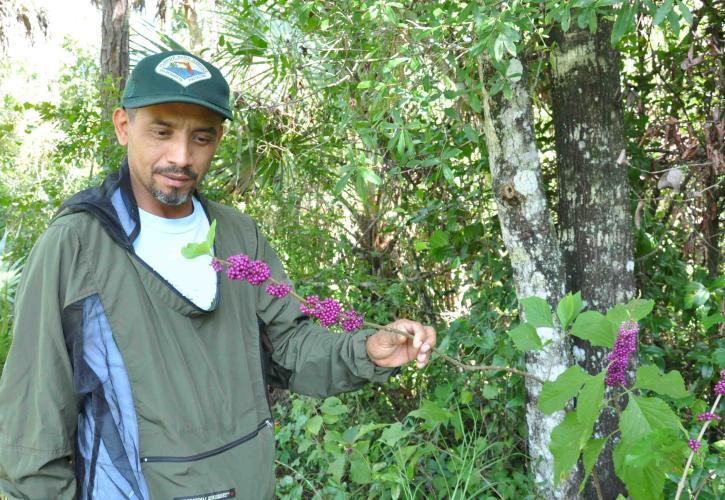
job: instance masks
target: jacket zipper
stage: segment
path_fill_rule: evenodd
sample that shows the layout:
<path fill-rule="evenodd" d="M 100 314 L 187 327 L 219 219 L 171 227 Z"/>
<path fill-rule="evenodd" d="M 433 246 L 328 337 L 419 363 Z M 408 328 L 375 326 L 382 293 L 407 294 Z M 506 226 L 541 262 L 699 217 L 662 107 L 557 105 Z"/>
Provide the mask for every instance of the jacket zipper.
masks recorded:
<path fill-rule="evenodd" d="M 255 430 L 244 436 L 222 446 L 199 454 L 183 457 L 155 456 L 141 457 L 140 463 L 161 462 L 174 462 L 174 463 L 195 461 L 205 459 L 220 454 L 246 442 L 257 436 L 264 428 L 274 428 L 271 419 L 264 419 Z"/>

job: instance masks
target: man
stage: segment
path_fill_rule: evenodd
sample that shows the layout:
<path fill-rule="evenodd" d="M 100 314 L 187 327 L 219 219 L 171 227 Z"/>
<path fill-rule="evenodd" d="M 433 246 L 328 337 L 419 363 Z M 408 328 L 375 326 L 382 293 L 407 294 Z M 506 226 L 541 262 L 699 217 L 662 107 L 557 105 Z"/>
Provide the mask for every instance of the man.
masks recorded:
<path fill-rule="evenodd" d="M 184 260 L 179 251 L 185 243 L 203 240 L 213 219 L 217 221 L 216 255 L 224 257 L 241 252 L 269 264 L 274 279 L 287 279 L 278 259 L 249 216 L 204 199 L 195 189 L 206 173 L 224 132 L 223 119 L 231 119 L 228 85 L 216 67 L 181 51 L 151 55 L 137 63 L 113 118 L 118 139 L 128 154 L 118 173 L 109 176 L 101 186 L 83 191 L 66 202 L 30 254 L 17 296 L 14 336 L 0 388 L 0 491 L 19 498 L 182 498 L 187 499 L 270 498 L 274 490 L 274 441 L 270 409 L 266 397 L 260 329 L 264 329 L 273 349 L 272 359 L 286 375 L 290 389 L 305 394 L 323 396 L 355 389 L 369 381 L 385 381 L 396 367 L 413 360 L 424 367 L 436 340 L 434 329 L 403 319 L 390 325 L 415 335 L 415 341 L 385 331 L 335 335 L 309 321 L 292 297 L 272 298 L 260 287 L 221 278 L 203 258 Z"/>

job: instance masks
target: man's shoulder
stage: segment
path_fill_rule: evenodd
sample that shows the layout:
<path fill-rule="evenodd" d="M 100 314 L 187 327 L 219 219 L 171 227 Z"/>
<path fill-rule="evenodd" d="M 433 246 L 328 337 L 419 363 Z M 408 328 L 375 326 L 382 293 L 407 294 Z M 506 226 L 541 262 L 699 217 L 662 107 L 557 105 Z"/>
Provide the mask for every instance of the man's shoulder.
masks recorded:
<path fill-rule="evenodd" d="M 240 210 L 214 201 L 207 201 L 207 210 L 211 219 L 217 219 L 219 223 L 240 225 L 244 229 L 252 229 L 256 230 L 256 221 Z"/>

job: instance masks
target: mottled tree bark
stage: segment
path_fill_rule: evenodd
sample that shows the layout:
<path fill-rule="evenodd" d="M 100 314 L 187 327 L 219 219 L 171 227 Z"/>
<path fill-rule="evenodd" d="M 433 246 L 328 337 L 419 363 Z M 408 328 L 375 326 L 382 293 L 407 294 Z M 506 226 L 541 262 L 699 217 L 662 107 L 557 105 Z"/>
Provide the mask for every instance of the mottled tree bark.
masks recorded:
<path fill-rule="evenodd" d="M 564 274 L 559 246 L 548 208 L 542 181 L 539 157 L 534 135 L 531 102 L 523 80 L 513 85 L 513 97 L 509 101 L 500 93 L 492 97 L 484 94 L 483 105 L 485 138 L 493 182 L 494 194 L 504 242 L 511 258 L 517 295 L 521 299 L 532 296 L 542 297 L 554 306 L 564 294 Z M 528 430 L 528 445 L 533 475 L 543 486 L 536 497 L 551 499 L 576 497 L 576 484 L 569 480 L 561 481 L 557 487 L 553 486 L 554 473 L 553 458 L 549 450 L 551 432 L 563 419 L 563 411 L 547 416 L 538 410 L 537 403 L 542 387 L 538 383 L 526 380 L 527 401 L 526 414 Z M 542 340 L 550 342 L 544 350 L 526 353 L 526 370 L 546 380 L 553 380 L 569 366 L 569 352 L 567 340 L 558 325 L 554 328 L 539 328 L 538 333 Z"/>
<path fill-rule="evenodd" d="M 632 299 L 635 289 L 633 269 L 632 226 L 626 163 L 617 161 L 625 147 L 622 110 L 620 99 L 619 54 L 610 45 L 611 26 L 603 22 L 596 34 L 574 28 L 567 32 L 555 31 L 553 103 L 559 190 L 558 212 L 560 240 L 565 270 L 567 291 L 580 291 L 589 308 L 604 312 L 613 305 Z M 599 484 L 603 498 L 614 498 L 620 493 L 625 493 L 624 486 L 615 476 L 611 453 L 613 444 L 610 440 L 597 465 L 595 479 Z M 608 349 L 593 348 L 588 342 L 574 338 L 573 354 L 576 362 L 592 373 L 597 373 L 607 366 Z M 616 414 L 610 411 L 601 417 L 595 429 L 595 437 L 608 436 L 618 425 Z M 586 498 L 597 498 L 597 493 L 590 480 L 585 493 Z"/>
<path fill-rule="evenodd" d="M 119 90 L 124 88 L 129 70 L 129 26 L 128 22 L 129 10 L 129 0 L 102 0 L 102 41 L 100 61 L 101 77 L 104 86 L 102 95 L 103 103 L 104 119 L 110 119 L 113 110 L 118 104 L 114 98 L 113 89 Z M 107 83 L 111 83 L 112 88 L 106 88 Z"/>

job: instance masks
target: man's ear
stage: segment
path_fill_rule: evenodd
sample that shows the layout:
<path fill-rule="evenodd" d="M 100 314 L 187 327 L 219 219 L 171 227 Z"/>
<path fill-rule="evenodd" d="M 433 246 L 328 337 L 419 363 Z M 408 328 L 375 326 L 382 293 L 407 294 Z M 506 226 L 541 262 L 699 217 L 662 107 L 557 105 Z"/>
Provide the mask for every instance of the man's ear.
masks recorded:
<path fill-rule="evenodd" d="M 121 146 L 127 146 L 128 142 L 128 134 L 129 118 L 128 113 L 125 109 L 121 108 L 115 108 L 113 116 L 113 121 L 116 135 L 118 141 Z"/>

